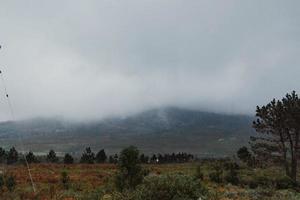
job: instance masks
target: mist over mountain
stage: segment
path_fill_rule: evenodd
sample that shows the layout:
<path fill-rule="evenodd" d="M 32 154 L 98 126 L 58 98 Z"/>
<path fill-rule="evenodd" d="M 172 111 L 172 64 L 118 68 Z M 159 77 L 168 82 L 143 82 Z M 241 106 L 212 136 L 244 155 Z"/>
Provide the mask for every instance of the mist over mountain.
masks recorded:
<path fill-rule="evenodd" d="M 76 155 L 86 147 L 91 146 L 95 151 L 104 148 L 110 153 L 118 152 L 122 148 L 129 145 L 136 145 L 144 152 L 149 154 L 159 152 L 161 153 L 178 152 L 182 151 L 189 152 L 202 156 L 218 156 L 231 155 L 235 152 L 236 148 L 246 143 L 249 137 L 253 132 L 251 127 L 252 117 L 245 115 L 235 115 L 221 114 L 171 107 L 155 109 L 146 111 L 133 115 L 121 118 L 111 118 L 98 121 L 88 122 L 74 122 L 66 120 L 62 118 L 38 118 L 14 122 L 6 122 L 0 124 L 0 137 L 1 145 L 8 147 L 11 145 L 19 146 L 17 138 L 21 137 L 26 150 L 32 150 L 38 152 L 45 152 L 51 149 L 61 152 L 72 152 Z"/>

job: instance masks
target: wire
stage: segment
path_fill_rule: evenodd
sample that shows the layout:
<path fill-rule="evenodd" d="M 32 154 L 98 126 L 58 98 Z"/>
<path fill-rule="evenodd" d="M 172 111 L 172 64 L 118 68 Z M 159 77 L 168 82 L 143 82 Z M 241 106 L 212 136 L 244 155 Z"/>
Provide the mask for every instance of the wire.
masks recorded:
<path fill-rule="evenodd" d="M 18 130 L 17 132 L 19 137 L 18 137 L 21 148 L 21 149 L 23 152 L 23 157 L 25 161 L 26 165 L 30 180 L 32 188 L 34 193 L 36 193 L 36 190 L 34 182 L 32 176 L 30 167 L 25 154 L 24 146 L 22 138 L 22 136 Z M 12 104 L 8 94 L 7 89 L 3 75 L 2 71 L 0 70 L 1 77 L 5 93 L 7 101 L 7 102 L 9 106 L 10 111 L 12 120 L 15 121 L 15 116 Z"/>

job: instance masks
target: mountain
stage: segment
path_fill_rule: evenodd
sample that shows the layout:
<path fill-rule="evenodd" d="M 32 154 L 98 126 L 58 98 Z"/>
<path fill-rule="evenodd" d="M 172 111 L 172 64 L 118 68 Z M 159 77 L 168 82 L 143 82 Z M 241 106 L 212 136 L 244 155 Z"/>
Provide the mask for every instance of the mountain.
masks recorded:
<path fill-rule="evenodd" d="M 87 122 L 77 123 L 57 118 L 39 118 L 15 122 L 6 122 L 0 124 L 0 145 L 7 148 L 12 145 L 20 147 L 19 137 L 26 150 L 31 150 L 37 152 L 47 152 L 50 148 L 60 152 L 72 152 L 78 155 L 86 146 L 91 146 L 95 151 L 101 148 L 105 148 L 108 153 L 116 153 L 122 148 L 129 145 L 137 145 L 145 154 L 158 153 L 180 152 L 181 151 L 188 152 L 202 156 L 224 156 L 234 154 L 237 148 L 246 144 L 250 135 L 254 134 L 251 125 L 253 119 L 249 116 L 241 115 L 230 115 L 175 108 L 164 108 L 150 110 L 124 118 L 112 118 L 94 122 Z"/>

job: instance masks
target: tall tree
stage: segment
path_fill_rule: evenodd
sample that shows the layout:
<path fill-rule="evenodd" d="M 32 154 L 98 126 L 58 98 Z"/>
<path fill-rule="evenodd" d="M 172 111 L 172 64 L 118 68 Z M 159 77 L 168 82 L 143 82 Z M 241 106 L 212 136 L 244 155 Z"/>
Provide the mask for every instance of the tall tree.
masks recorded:
<path fill-rule="evenodd" d="M 28 163 L 33 163 L 37 162 L 37 158 L 36 157 L 31 150 L 26 156 L 26 159 Z"/>
<path fill-rule="evenodd" d="M 87 148 L 86 149 L 84 153 L 83 153 L 81 157 L 80 162 L 83 163 L 93 164 L 95 159 L 95 156 L 90 147 L 89 147 Z"/>
<path fill-rule="evenodd" d="M 55 151 L 54 150 L 50 150 L 48 154 L 47 155 L 47 161 L 53 163 L 59 162 L 57 161 L 59 160 L 58 157 L 56 155 Z"/>
<path fill-rule="evenodd" d="M 66 153 L 63 160 L 64 162 L 64 164 L 73 164 L 74 160 L 72 156 L 70 154 Z"/>
<path fill-rule="evenodd" d="M 103 163 L 107 160 L 107 156 L 104 149 L 101 149 L 96 155 L 96 162 L 99 163 Z"/>
<path fill-rule="evenodd" d="M 251 143 L 252 149 L 256 156 L 258 160 L 265 161 L 272 161 L 276 160 L 281 162 L 284 164 L 286 175 L 296 181 L 297 169 L 297 160 L 299 157 L 299 145 L 300 123 L 300 101 L 295 91 L 294 90 L 291 94 L 287 94 L 282 100 L 277 100 L 273 99 L 271 102 L 264 106 L 260 107 L 258 106 L 256 110 L 256 115 L 257 119 L 253 122 L 253 126 L 260 135 L 261 136 L 255 137 L 251 137 Z"/>
<path fill-rule="evenodd" d="M 7 155 L 7 164 L 12 164 L 17 162 L 18 160 L 18 153 L 17 151 L 13 146 L 9 151 Z"/>
<path fill-rule="evenodd" d="M 3 163 L 5 160 L 7 156 L 6 153 L 5 148 L 4 150 L 1 146 L 0 149 L 0 163 Z"/>

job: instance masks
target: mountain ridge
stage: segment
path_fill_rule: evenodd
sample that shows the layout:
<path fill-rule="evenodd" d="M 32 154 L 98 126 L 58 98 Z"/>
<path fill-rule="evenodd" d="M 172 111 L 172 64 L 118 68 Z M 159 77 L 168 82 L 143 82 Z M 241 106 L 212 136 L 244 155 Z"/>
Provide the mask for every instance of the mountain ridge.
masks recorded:
<path fill-rule="evenodd" d="M 171 107 L 166 108 L 150 110 L 126 117 L 120 118 L 110 118 L 99 121 L 89 122 L 73 122 L 59 118 L 40 118 L 15 122 L 10 122 L 0 123 L 0 141 L 6 148 L 9 145 L 19 146 L 15 139 L 21 135 L 23 141 L 26 149 L 36 151 L 46 151 L 50 149 L 56 149 L 63 152 L 73 152 L 78 153 L 86 146 L 90 146 L 96 149 L 102 147 L 113 153 L 128 145 L 135 145 L 141 148 L 141 150 L 147 153 L 162 152 L 172 152 L 185 151 L 198 154 L 207 153 L 218 155 L 223 154 L 230 155 L 236 150 L 236 146 L 242 144 L 247 144 L 245 142 L 254 131 L 251 127 L 252 117 L 245 115 L 237 115 L 221 114 Z"/>

